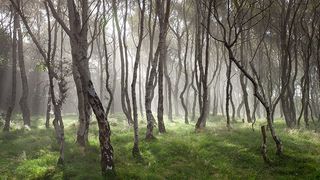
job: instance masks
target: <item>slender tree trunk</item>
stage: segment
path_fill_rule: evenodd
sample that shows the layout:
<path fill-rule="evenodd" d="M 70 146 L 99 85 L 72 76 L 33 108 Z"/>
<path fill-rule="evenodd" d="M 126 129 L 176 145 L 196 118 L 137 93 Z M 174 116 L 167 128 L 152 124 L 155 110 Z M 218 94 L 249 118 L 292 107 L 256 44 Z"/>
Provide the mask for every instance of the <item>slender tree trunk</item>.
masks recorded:
<path fill-rule="evenodd" d="M 52 102 L 51 97 L 50 87 L 48 91 L 47 105 L 46 114 L 46 118 L 45 127 L 48 128 L 50 127 L 50 117 L 51 119 L 50 115 L 51 116 L 50 112 L 51 114 L 51 103 L 52 105 L 51 100 Z"/>
<path fill-rule="evenodd" d="M 106 32 L 106 26 L 107 24 L 105 23 L 102 30 L 103 49 L 104 53 L 105 61 L 105 66 L 106 80 L 105 84 L 106 83 L 105 87 L 108 93 L 109 97 L 109 101 L 107 105 L 105 115 L 108 120 L 108 116 L 112 107 L 112 105 L 114 100 L 113 94 L 114 96 L 113 91 L 110 86 L 109 83 L 110 79 L 109 66 L 109 56 L 107 47 Z M 105 19 L 107 15 L 106 13 L 105 2 L 106 4 L 105 0 L 102 1 L 103 7 L 103 15 Z M 101 74 L 102 76 L 102 71 Z M 101 63 L 102 65 L 102 62 Z"/>
<path fill-rule="evenodd" d="M 63 78 L 63 76 L 58 77 L 57 73 L 55 70 L 55 58 L 57 46 L 57 39 L 58 27 L 56 23 L 53 28 L 54 28 L 53 46 L 52 48 L 51 41 L 51 28 L 50 17 L 49 8 L 47 3 L 45 3 L 45 5 L 47 16 L 48 25 L 47 29 L 48 33 L 48 46 L 47 50 L 46 63 L 48 70 L 49 83 L 51 99 L 53 106 L 54 114 L 54 118 L 53 123 L 56 134 L 56 138 L 59 145 L 59 158 L 57 163 L 61 165 L 65 164 L 64 163 L 64 147 L 65 143 L 64 134 L 64 124 L 62 118 L 61 108 L 63 103 L 66 96 L 63 92 L 67 92 L 64 89 L 65 84 L 61 81 Z M 54 86 L 54 78 L 59 79 L 59 82 L 58 82 L 60 98 L 59 100 L 56 98 Z M 58 1 L 58 6 L 60 5 L 61 1 Z M 60 14 L 60 7 L 58 10 L 58 14 Z M 62 59 L 60 59 L 60 63 L 62 63 Z"/>
<path fill-rule="evenodd" d="M 19 23 L 18 24 L 18 56 L 20 72 L 22 85 L 22 95 L 19 102 L 20 108 L 21 109 L 24 123 L 24 125 L 30 126 L 31 125 L 30 116 L 30 111 L 28 103 L 29 90 L 28 85 L 28 81 L 27 74 L 25 68 L 24 58 L 23 51 L 23 38 L 21 30 L 20 21 L 20 19 L 18 19 Z"/>
<path fill-rule="evenodd" d="M 115 94 L 116 87 L 117 83 L 117 77 L 116 60 L 116 39 L 115 26 L 114 22 L 115 24 L 115 20 L 114 18 L 112 22 L 113 24 L 113 29 L 112 27 L 113 31 L 112 33 L 113 37 L 112 36 L 113 40 L 113 64 L 112 62 L 113 68 L 113 74 L 112 91 L 112 96 L 116 95 Z M 111 113 L 114 114 L 115 112 L 115 101 L 112 101 Z"/>
<path fill-rule="evenodd" d="M 241 101 L 239 104 L 236 112 L 237 112 L 237 117 L 240 118 L 241 118 L 241 110 L 243 107 L 244 104 L 243 97 Z"/>
<path fill-rule="evenodd" d="M 230 78 L 230 89 L 228 90 L 230 90 L 229 94 L 230 96 L 230 100 L 232 111 L 232 122 L 235 122 L 235 107 L 232 94 L 233 90 L 233 86 Z"/>
<path fill-rule="evenodd" d="M 115 26 L 117 30 L 119 46 L 120 53 L 121 71 L 121 106 L 123 111 L 127 118 L 129 126 L 130 125 L 132 124 L 131 106 L 132 105 L 128 104 L 128 100 L 127 83 L 127 66 L 125 62 L 127 58 L 127 54 L 126 45 L 122 43 L 126 41 L 121 38 L 121 31 L 118 18 L 117 7 L 116 8 L 117 5 L 115 0 L 112 0 L 112 6 L 114 17 L 115 22 Z M 127 4 L 128 4 L 127 0 L 126 1 L 126 10 L 127 8 Z M 126 17 L 124 22 L 125 24 L 126 22 Z M 125 28 L 124 31 L 126 31 Z"/>
<path fill-rule="evenodd" d="M 194 84 L 195 77 L 195 73 L 193 70 L 191 80 L 191 86 L 194 91 L 193 97 L 192 112 L 192 116 L 191 121 L 193 121 L 194 123 L 195 119 L 196 109 L 197 99 L 198 95 L 197 94 L 196 88 Z"/>
<path fill-rule="evenodd" d="M 140 10 L 140 21 L 139 36 L 139 40 L 137 48 L 135 61 L 134 63 L 133 78 L 131 86 L 132 94 L 131 92 L 132 97 L 133 109 L 134 129 L 134 145 L 132 151 L 133 156 L 140 156 L 139 144 L 138 119 L 138 111 L 136 93 L 136 87 L 137 73 L 140 61 L 140 53 L 143 39 L 144 33 L 144 20 L 145 4 L 145 0 L 142 0 L 142 7 L 139 7 Z M 140 0 L 139 2 L 139 6 L 140 6 Z"/>
<path fill-rule="evenodd" d="M 128 53 L 128 49 L 126 41 L 126 26 L 127 22 L 128 0 L 125 0 L 125 11 L 123 23 L 123 38 L 122 38 L 124 50 L 125 59 L 124 57 L 125 63 L 125 72 L 124 92 L 126 104 L 127 112 L 129 117 L 128 120 L 129 125 L 132 124 L 133 124 L 132 113 L 130 98 L 128 90 L 128 77 L 129 73 L 128 66 L 129 68 Z"/>
<path fill-rule="evenodd" d="M 182 50 L 182 36 L 178 34 L 177 34 L 176 38 L 177 36 L 178 50 L 178 68 L 176 80 L 174 90 L 174 102 L 175 112 L 175 116 L 179 116 L 179 105 L 178 101 L 179 95 L 179 85 L 181 77 L 183 67 L 182 62 L 183 64 L 182 54 L 181 56 Z"/>
<path fill-rule="evenodd" d="M 164 75 L 166 79 L 167 90 L 168 104 L 168 118 L 171 122 L 173 121 L 172 104 L 172 85 L 170 77 L 168 71 L 168 65 L 167 58 L 164 60 L 166 60 L 164 65 Z M 166 48 L 168 48 L 167 46 Z"/>
<path fill-rule="evenodd" d="M 166 62 L 167 54 L 166 35 L 167 35 L 169 19 L 170 9 L 170 0 L 165 0 L 167 1 L 162 0 L 164 1 L 157 1 L 156 5 L 156 9 L 157 15 L 159 19 L 159 27 L 160 29 L 158 46 L 159 50 L 158 74 L 158 107 L 157 112 L 158 124 L 159 132 L 161 133 L 165 133 L 166 131 L 163 118 L 163 113 L 164 109 L 163 104 L 163 83 L 164 63 Z"/>
<path fill-rule="evenodd" d="M 200 73 L 200 79 L 202 86 L 203 91 L 202 98 L 202 107 L 200 112 L 200 116 L 196 124 L 196 128 L 197 130 L 206 126 L 206 122 L 208 113 L 207 111 L 209 110 L 208 103 L 209 103 L 208 96 L 209 91 L 208 90 L 208 83 L 207 85 L 209 63 L 209 59 L 210 39 L 210 35 L 209 37 L 210 29 L 210 19 L 212 12 L 212 8 L 213 0 L 210 0 L 210 1 L 208 5 L 207 24 L 206 25 L 206 41 L 205 60 L 205 64 L 203 69 L 201 58 L 198 58 L 198 62 Z"/>
<path fill-rule="evenodd" d="M 184 110 L 184 114 L 185 124 L 189 124 L 188 115 L 188 102 L 185 102 L 184 95 L 188 87 L 189 81 L 188 75 L 187 58 L 188 51 L 189 45 L 189 31 L 186 16 L 186 3 L 185 1 L 183 15 L 184 19 L 184 23 L 186 31 L 186 40 L 184 56 L 183 63 L 184 70 L 185 80 L 184 86 L 180 94 L 180 98 L 182 106 Z M 187 92 L 187 97 L 189 97 L 188 94 Z"/>
<path fill-rule="evenodd" d="M 252 118 L 253 122 L 256 122 L 256 112 L 258 104 L 258 101 L 255 97 L 253 105 Z"/>
<path fill-rule="evenodd" d="M 243 99 L 245 110 L 247 122 L 250 123 L 252 122 L 251 116 L 249 103 L 248 98 L 247 81 L 245 78 L 244 74 L 241 71 L 240 76 L 240 83 L 242 91 L 243 97 Z M 244 48 L 245 44 L 244 43 L 245 39 L 244 35 L 245 35 L 243 31 L 240 35 L 241 37 L 240 52 L 240 56 L 241 62 L 245 68 L 246 66 L 247 68 L 247 60 L 245 58 L 244 52 Z M 249 38 L 249 36 L 246 37 Z"/>
<path fill-rule="evenodd" d="M 142 83 L 143 85 L 142 80 L 142 65 L 140 62 L 139 66 L 139 70 L 138 68 L 139 72 L 139 104 L 140 114 L 142 118 L 144 118 L 144 114 L 143 110 L 144 110 L 142 102 L 142 98 L 143 94 L 142 89 Z"/>
<path fill-rule="evenodd" d="M 12 48 L 12 71 L 11 88 L 11 97 L 8 106 L 5 119 L 5 124 L 3 130 L 4 131 L 9 131 L 10 127 L 10 123 L 13 110 L 14 110 L 16 98 L 16 82 L 17 64 L 17 30 L 19 22 L 18 19 L 18 15 L 15 10 L 11 10 L 14 15 L 14 19 L 13 21 L 14 25 L 13 29 Z"/>
<path fill-rule="evenodd" d="M 229 131 L 231 128 L 230 119 L 230 115 L 229 108 L 230 98 L 231 94 L 230 94 L 231 78 L 231 72 L 232 62 L 230 59 L 227 66 L 227 78 L 226 95 L 226 111 L 227 123 L 227 127 Z"/>
<path fill-rule="evenodd" d="M 149 45 L 149 52 L 148 65 L 146 75 L 146 80 L 145 101 L 145 105 L 147 121 L 147 127 L 146 138 L 147 140 L 154 139 L 153 131 L 155 120 L 155 119 L 152 113 L 152 108 L 151 106 L 154 95 L 154 89 L 156 85 L 157 82 L 156 77 L 156 69 L 158 60 L 159 50 L 159 49 L 156 50 L 154 58 L 153 55 L 153 43 L 155 31 L 156 23 L 156 17 L 154 18 L 153 23 L 154 24 L 151 24 L 153 8 L 152 1 L 150 1 L 149 9 L 148 29 L 149 27 L 149 40 L 150 38 Z"/>
<path fill-rule="evenodd" d="M 153 1 L 150 1 L 149 10 L 148 29 L 149 27 L 149 54 L 147 71 L 146 76 L 146 86 L 145 101 L 145 105 L 147 121 L 147 126 L 146 139 L 149 140 L 154 138 L 153 133 L 153 128 L 155 121 L 155 119 L 152 113 L 152 111 L 151 106 L 154 94 L 154 89 L 157 83 L 156 74 L 157 74 L 156 69 L 159 56 L 159 49 L 157 49 L 154 56 L 153 55 L 153 43 L 155 31 L 156 24 L 157 22 L 157 18 L 152 18 L 153 7 L 152 2 Z M 153 24 L 151 22 L 152 19 L 154 19 Z"/>

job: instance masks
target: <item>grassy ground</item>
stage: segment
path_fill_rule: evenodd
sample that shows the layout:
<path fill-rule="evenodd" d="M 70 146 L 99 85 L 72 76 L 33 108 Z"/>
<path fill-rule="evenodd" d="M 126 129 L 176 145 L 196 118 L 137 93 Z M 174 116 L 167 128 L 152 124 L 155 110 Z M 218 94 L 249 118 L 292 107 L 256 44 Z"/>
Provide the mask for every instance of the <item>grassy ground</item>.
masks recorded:
<path fill-rule="evenodd" d="M 151 142 L 145 142 L 144 137 L 146 124 L 140 120 L 140 148 L 143 160 L 138 161 L 131 156 L 133 136 L 132 128 L 128 127 L 122 115 L 111 115 L 112 141 L 115 154 L 115 163 L 118 179 L 125 179 L 320 179 L 320 134 L 307 130 L 287 130 L 281 120 L 275 122 L 276 129 L 284 145 L 284 157 L 275 156 L 275 147 L 268 133 L 268 154 L 272 161 L 271 165 L 266 165 L 260 155 L 261 136 L 259 126 L 263 121 L 257 123 L 256 130 L 252 131 L 250 124 L 237 123 L 233 124 L 233 130 L 229 131 L 225 128 L 225 122 L 222 117 L 214 117 L 209 120 L 207 129 L 199 133 L 194 133 L 194 124 L 185 125 L 182 119 L 175 119 L 174 123 L 166 122 L 167 134 L 161 135 L 155 130 L 157 139 Z M 54 132 L 52 128 L 48 130 L 43 127 L 44 120 L 40 118 L 36 119 L 37 124 L 28 131 L 19 128 L 19 122 L 13 125 L 15 129 L 8 133 L 0 132 L 0 179 L 100 179 L 99 152 L 97 125 L 95 121 L 91 122 L 90 137 L 90 145 L 86 150 L 82 150 L 75 144 L 76 126 L 76 116 L 64 116 L 66 127 L 66 162 L 64 167 L 57 167 L 58 149 L 54 136 Z"/>

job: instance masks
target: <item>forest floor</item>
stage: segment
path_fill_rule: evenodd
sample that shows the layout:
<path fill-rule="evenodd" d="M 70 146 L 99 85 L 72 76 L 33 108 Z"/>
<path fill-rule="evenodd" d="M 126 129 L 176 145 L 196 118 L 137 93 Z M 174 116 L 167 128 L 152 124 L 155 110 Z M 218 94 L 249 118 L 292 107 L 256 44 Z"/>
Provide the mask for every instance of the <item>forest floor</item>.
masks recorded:
<path fill-rule="evenodd" d="M 132 157 L 131 151 L 133 144 L 133 130 L 127 126 L 123 115 L 111 115 L 112 143 L 115 155 L 115 166 L 118 179 L 320 179 L 320 134 L 310 130 L 302 129 L 286 129 L 282 119 L 275 122 L 276 130 L 283 142 L 284 148 L 284 156 L 280 157 L 275 155 L 275 146 L 269 133 L 268 136 L 268 155 L 272 161 L 270 165 L 264 163 L 260 153 L 261 138 L 260 125 L 266 122 L 261 120 L 255 124 L 255 131 L 251 129 L 251 124 L 238 122 L 233 124 L 233 129 L 228 131 L 223 117 L 211 117 L 204 131 L 195 133 L 194 128 L 194 123 L 185 126 L 182 119 L 175 118 L 173 123 L 166 121 L 167 134 L 159 135 L 155 127 L 156 141 L 144 141 L 146 122 L 140 120 L 140 148 L 143 160 L 137 160 Z M 14 120 L 13 125 L 14 129 L 7 133 L 0 132 L 0 179 L 101 179 L 100 173 L 99 144 L 98 140 L 97 123 L 92 120 L 90 131 L 90 146 L 84 150 L 78 147 L 75 142 L 77 117 L 69 115 L 64 117 L 66 138 L 65 157 L 65 167 L 56 166 L 58 155 L 58 147 L 56 143 L 53 128 L 45 129 L 43 118 L 34 119 L 34 126 L 31 127 L 31 131 L 19 129 L 19 116 Z"/>

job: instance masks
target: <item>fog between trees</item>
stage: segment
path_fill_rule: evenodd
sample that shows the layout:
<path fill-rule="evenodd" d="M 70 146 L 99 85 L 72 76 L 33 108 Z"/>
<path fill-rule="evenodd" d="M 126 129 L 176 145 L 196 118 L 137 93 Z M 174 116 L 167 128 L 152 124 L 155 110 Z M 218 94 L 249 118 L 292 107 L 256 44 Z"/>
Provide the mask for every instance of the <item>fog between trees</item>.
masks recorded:
<path fill-rule="evenodd" d="M 109 117 L 118 113 L 124 114 L 126 125 L 134 131 L 132 153 L 136 159 L 143 158 L 140 152 L 140 140 L 156 141 L 158 132 L 164 135 L 167 131 L 166 124 L 176 122 L 178 118 L 188 126 L 193 125 L 195 133 L 203 133 L 207 128 L 209 118 L 219 116 L 224 121 L 226 131 L 234 131 L 237 123 L 250 123 L 251 128 L 246 131 L 258 131 L 262 140 L 260 144 L 255 144 L 261 151 L 261 160 L 270 165 L 270 158 L 282 158 L 285 154 L 286 144 L 278 134 L 278 130 L 303 128 L 317 133 L 320 121 L 319 94 L 320 77 L 320 2 L 305 0 L 226 0 L 96 0 L 40 0 L 0 0 L 0 96 L 1 126 L 4 131 L 14 131 L 15 124 L 11 122 L 20 116 L 24 128 L 34 131 L 32 117 L 45 117 L 46 121 L 42 122 L 47 129 L 54 128 L 56 140 L 59 146 L 59 155 L 58 164 L 65 165 L 65 135 L 64 116 L 77 115 L 75 140 L 81 149 L 89 146 L 89 132 L 92 122 L 97 121 L 100 148 L 101 168 L 103 176 L 115 175 L 117 166 L 114 160 L 114 151 Z M 275 120 L 285 123 L 284 129 L 275 129 Z M 273 157 L 267 150 L 274 148 L 277 156 Z M 267 146 L 267 137 L 273 142 L 275 146 Z M 144 135 L 139 134 L 140 128 L 147 128 Z"/>

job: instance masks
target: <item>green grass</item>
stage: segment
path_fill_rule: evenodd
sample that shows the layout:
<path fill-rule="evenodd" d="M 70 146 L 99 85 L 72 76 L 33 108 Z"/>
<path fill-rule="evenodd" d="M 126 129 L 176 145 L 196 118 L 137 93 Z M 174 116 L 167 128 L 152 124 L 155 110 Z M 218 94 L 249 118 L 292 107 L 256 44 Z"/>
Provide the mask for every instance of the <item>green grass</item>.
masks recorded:
<path fill-rule="evenodd" d="M 265 122 L 261 120 L 256 125 L 255 132 L 251 128 L 251 124 L 235 123 L 232 130 L 228 131 L 223 117 L 211 117 L 204 131 L 196 133 L 194 129 L 194 124 L 185 125 L 182 118 L 176 118 L 173 123 L 166 121 L 167 133 L 160 135 L 155 128 L 156 141 L 144 141 L 145 129 L 145 120 L 140 119 L 140 148 L 143 160 L 139 160 L 132 158 L 131 149 L 133 145 L 133 136 L 132 127 L 127 127 L 124 115 L 118 114 L 111 116 L 110 121 L 112 132 L 112 143 L 114 148 L 116 172 L 118 179 L 320 179 L 320 135 L 311 130 L 299 129 L 286 129 L 282 120 L 277 120 L 275 124 L 276 130 L 283 142 L 284 148 L 284 156 L 280 157 L 275 155 L 275 145 L 268 133 L 268 155 L 272 162 L 269 166 L 264 163 L 260 154 L 261 137 L 259 126 Z M 33 118 L 34 125 L 31 131 L 21 130 L 20 120 L 15 120 L 12 130 L 8 133 L 0 132 L 0 180 L 5 179 L 101 179 L 100 170 L 99 146 L 97 128 L 97 123 L 92 120 L 90 130 L 90 144 L 87 149 L 81 150 L 75 143 L 77 117 L 69 115 L 64 117 L 66 136 L 65 167 L 56 166 L 58 155 L 58 147 L 56 143 L 53 128 L 46 130 L 44 126 L 44 118 Z"/>

